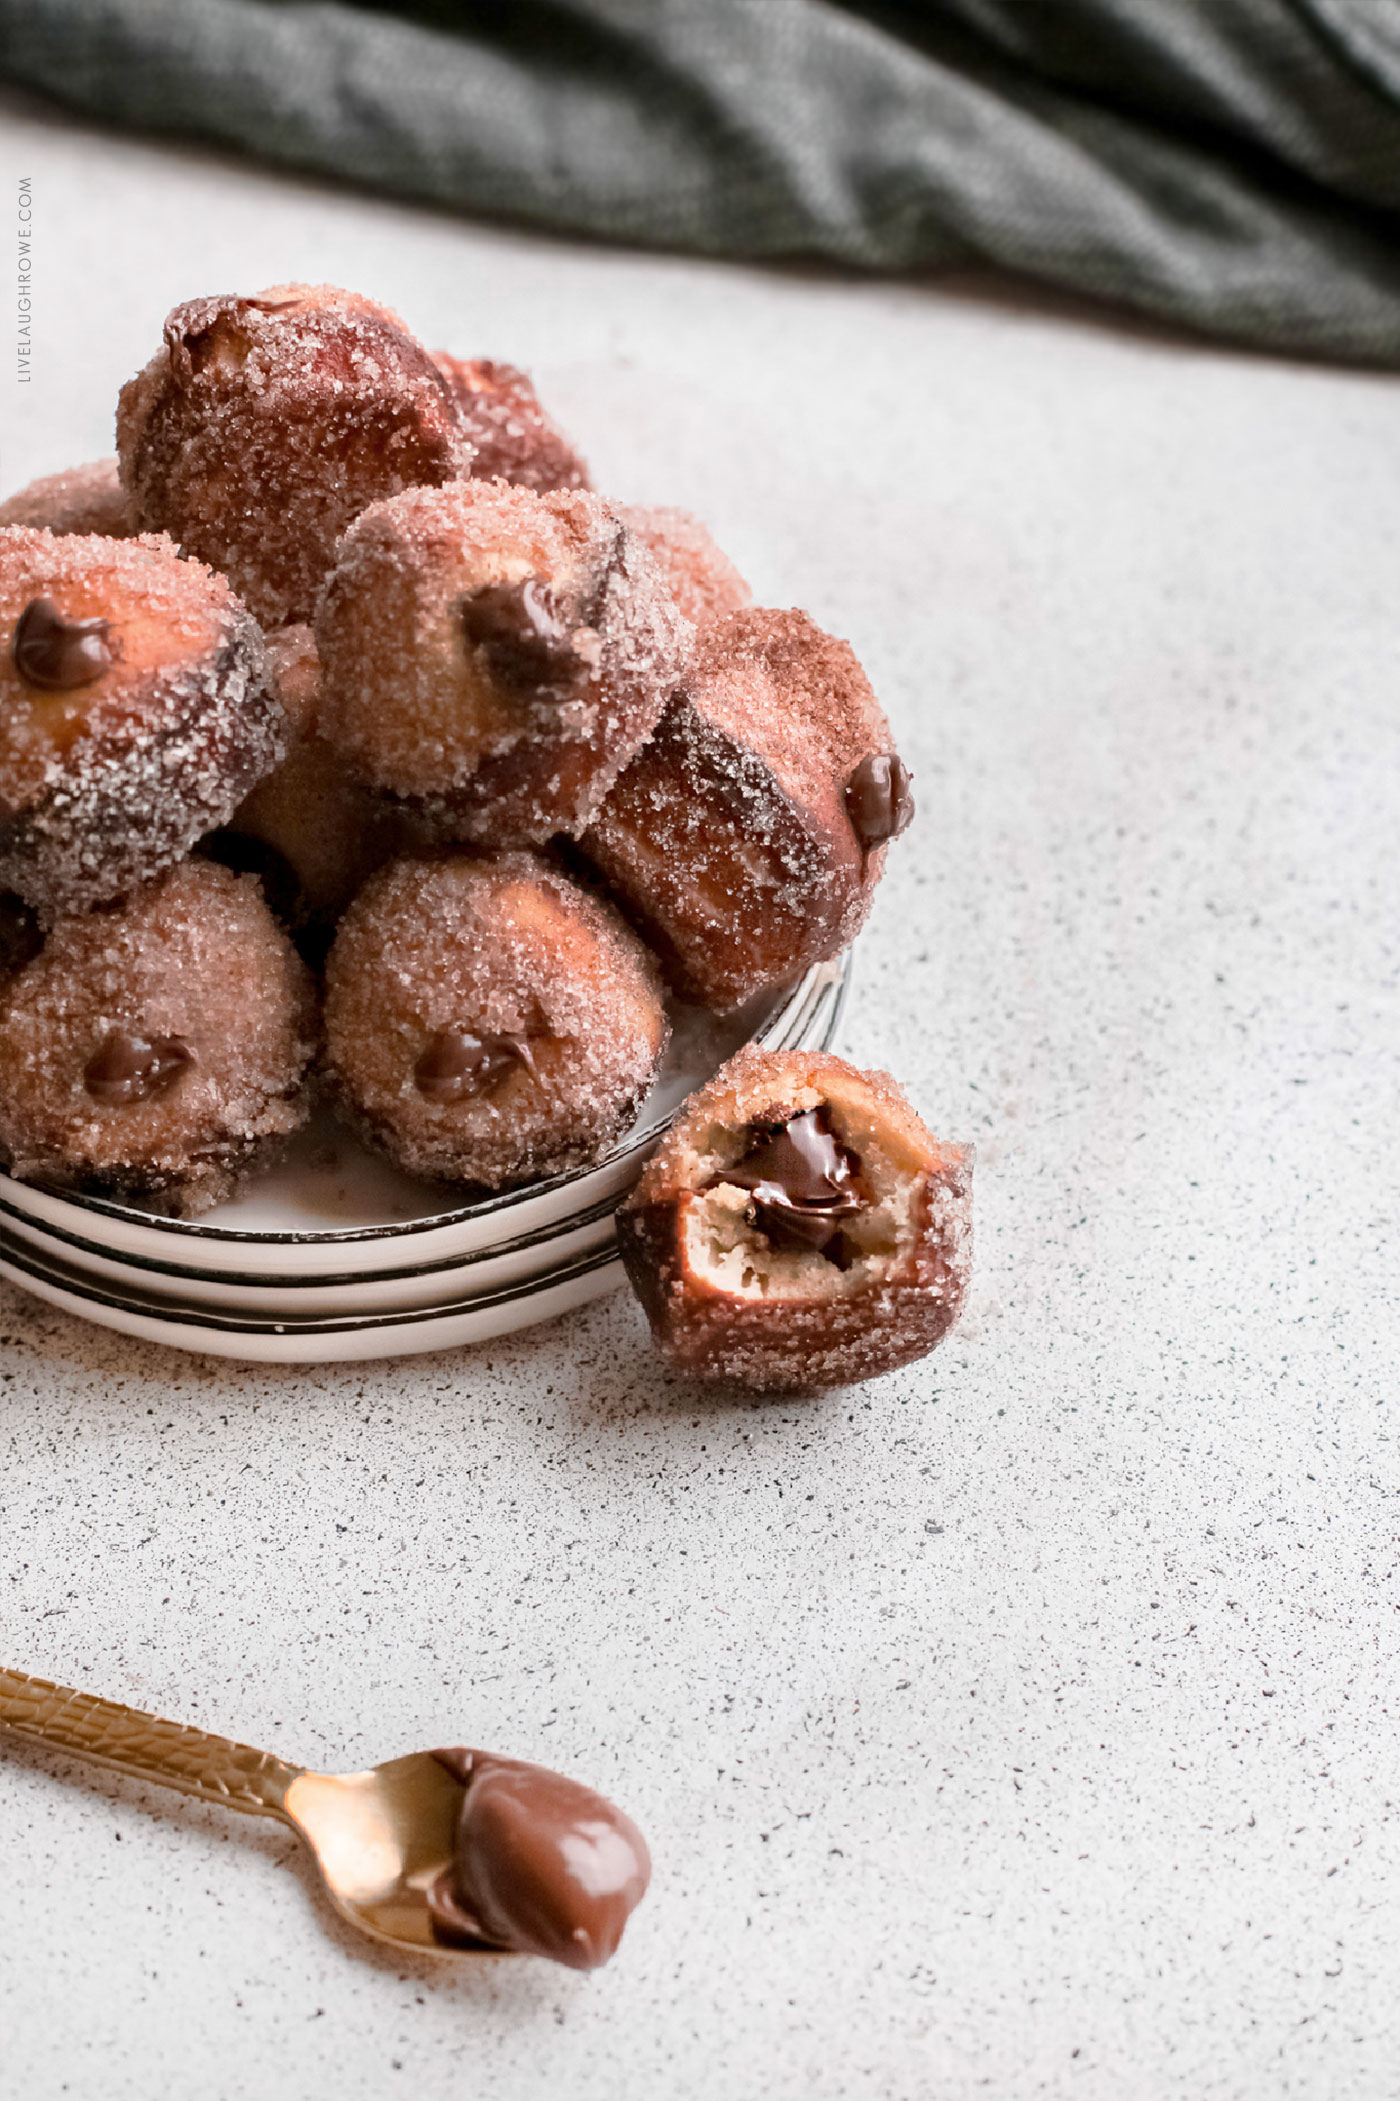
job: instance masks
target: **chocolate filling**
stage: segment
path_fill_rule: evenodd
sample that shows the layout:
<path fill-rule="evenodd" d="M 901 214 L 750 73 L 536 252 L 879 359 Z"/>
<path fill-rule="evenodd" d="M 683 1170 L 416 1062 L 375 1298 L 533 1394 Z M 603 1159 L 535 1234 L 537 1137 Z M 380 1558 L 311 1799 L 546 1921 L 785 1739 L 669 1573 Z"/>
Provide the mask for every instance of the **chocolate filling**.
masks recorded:
<path fill-rule="evenodd" d="M 864 853 L 901 835 L 916 814 L 909 771 L 897 754 L 891 753 L 867 757 L 851 774 L 845 790 L 846 811 Z"/>
<path fill-rule="evenodd" d="M 480 649 L 492 676 L 505 689 L 522 692 L 538 691 L 547 697 L 562 697 L 585 667 L 573 643 L 573 634 L 552 591 L 539 578 L 527 578 L 515 583 L 487 586 L 462 599 L 459 616 L 466 642 Z"/>
<path fill-rule="evenodd" d="M 462 1748 L 438 1751 L 435 1758 L 465 1786 L 453 1864 L 428 1888 L 427 1901 L 434 1938 L 446 1946 L 495 1948 L 539 1955 L 578 1969 L 595 1968 L 613 1955 L 629 1916 L 649 1886 L 650 1860 L 644 1839 L 630 1820 L 596 1792 L 546 1768 Z"/>
<path fill-rule="evenodd" d="M 753 1129 L 751 1149 L 738 1163 L 722 1172 L 710 1185 L 728 1184 L 750 1191 L 749 1222 L 763 1232 L 775 1248 L 796 1248 L 818 1252 L 844 1269 L 849 1263 L 841 1224 L 866 1207 L 868 1199 L 860 1181 L 861 1161 L 833 1132 L 825 1106 L 798 1114 L 780 1126 Z"/>
<path fill-rule="evenodd" d="M 195 1062 L 195 1051 L 185 1038 L 176 1036 L 148 1037 L 134 1032 L 116 1031 L 109 1034 L 85 1067 L 84 1083 L 87 1093 L 97 1101 L 117 1106 L 139 1103 L 168 1088 L 185 1069 Z"/>
<path fill-rule="evenodd" d="M 114 661 L 114 650 L 108 639 L 111 623 L 101 618 L 70 620 L 49 597 L 31 599 L 22 612 L 14 630 L 10 653 L 17 671 L 26 684 L 44 691 L 68 691 L 90 683 L 102 677 Z"/>
<path fill-rule="evenodd" d="M 512 1065 L 521 1064 L 533 1075 L 536 1070 L 531 1040 L 519 1034 L 476 1033 L 445 1027 L 434 1034 L 416 1065 L 414 1077 L 417 1090 L 433 1102 L 455 1103 L 469 1094 L 491 1087 Z"/>

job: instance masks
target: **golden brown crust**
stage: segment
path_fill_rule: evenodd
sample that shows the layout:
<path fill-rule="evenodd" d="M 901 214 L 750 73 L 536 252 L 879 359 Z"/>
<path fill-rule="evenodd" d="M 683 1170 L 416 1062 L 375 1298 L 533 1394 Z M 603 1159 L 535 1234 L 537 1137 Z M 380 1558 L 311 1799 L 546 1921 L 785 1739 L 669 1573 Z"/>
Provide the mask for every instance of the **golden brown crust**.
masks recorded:
<path fill-rule="evenodd" d="M 372 873 L 394 855 L 411 850 L 411 823 L 402 812 L 373 795 L 353 777 L 341 756 L 318 734 L 320 666 L 309 626 L 285 627 L 267 638 L 269 673 L 292 726 L 292 744 L 282 764 L 256 786 L 202 849 L 225 865 L 259 875 L 272 910 L 297 932 L 304 952 L 320 957 L 336 922 Z"/>
<path fill-rule="evenodd" d="M 450 391 L 426 350 L 390 310 L 334 287 L 292 285 L 249 298 L 224 295 L 186 301 L 169 314 L 160 351 L 122 390 L 116 426 L 122 478 L 143 527 L 169 531 L 185 548 L 224 572 L 266 626 L 310 618 L 339 535 L 369 503 L 409 486 L 443 483 L 470 470 L 472 451 Z"/>
<path fill-rule="evenodd" d="M 568 439 L 543 409 L 528 375 L 512 365 L 489 359 L 462 360 L 440 350 L 431 356 L 454 396 L 462 423 L 475 449 L 472 478 L 498 478 L 543 492 L 554 489 L 591 488 L 589 470 Z"/>
<path fill-rule="evenodd" d="M 971 1260 L 970 1152 L 932 1138 L 888 1074 L 859 1070 L 828 1054 L 743 1051 L 689 1101 L 617 1215 L 620 1252 L 659 1347 L 680 1368 L 698 1377 L 731 1381 L 757 1391 L 810 1393 L 877 1375 L 923 1356 L 941 1340 L 961 1309 Z M 815 1108 L 823 1112 L 858 1159 L 883 1236 L 869 1254 L 837 1271 L 822 1254 L 782 1259 L 711 1192 L 724 1186 L 724 1167 L 743 1156 L 755 1134 Z M 733 1243 L 714 1256 L 711 1207 Z M 755 1284 L 768 1261 L 773 1276 Z"/>
<path fill-rule="evenodd" d="M 681 611 L 699 627 L 751 605 L 754 592 L 699 519 L 684 510 L 653 506 L 621 506 L 617 512 L 647 546 L 668 580 Z"/>
<path fill-rule="evenodd" d="M 656 734 L 620 776 L 580 845 L 661 959 L 669 981 L 684 998 L 725 1011 L 846 946 L 862 925 L 884 865 L 884 847 L 865 852 L 845 804 L 846 784 L 863 759 L 893 749 L 889 725 L 849 645 L 825 634 L 802 612 L 750 608 L 702 629 L 692 663 Z"/>
<path fill-rule="evenodd" d="M 314 1002 L 308 975 L 251 882 L 206 862 L 190 860 L 134 893 L 121 905 L 60 921 L 0 1001 L 0 1155 L 17 1178 L 130 1198 L 188 1217 L 225 1198 L 244 1174 L 305 1119 L 304 1075 L 316 1041 Z M 90 1091 L 91 1063 L 116 1031 L 187 1046 L 189 1056 L 174 1082 L 142 1099 L 120 1102 Z"/>
<path fill-rule="evenodd" d="M 536 854 L 396 862 L 373 878 L 342 921 L 326 967 L 327 1064 L 343 1111 L 362 1134 L 412 1173 L 499 1188 L 585 1164 L 598 1156 L 634 1116 L 656 1073 L 669 1032 L 654 964 L 616 912 Z M 451 1036 L 470 1038 L 487 1053 L 481 1072 L 462 1062 L 456 1093 L 421 1085 L 426 1063 Z"/>
<path fill-rule="evenodd" d="M 644 549 L 595 495 L 582 491 L 535 492 L 508 483 L 465 481 L 440 489 L 416 489 L 368 509 L 345 536 L 319 606 L 315 630 L 324 668 L 322 729 L 368 786 L 410 802 L 447 839 L 490 847 L 530 845 L 582 829 L 620 769 L 653 729 L 692 636 Z M 519 612 L 524 640 L 513 661 L 474 631 L 478 609 L 528 593 L 547 605 L 548 649 L 530 633 L 528 608 Z"/>
<path fill-rule="evenodd" d="M 37 479 L 0 504 L 0 526 L 15 525 L 42 528 L 58 534 L 128 538 L 141 530 L 121 481 L 116 455 Z"/>
<path fill-rule="evenodd" d="M 283 755 L 286 717 L 268 684 L 261 632 L 221 577 L 179 553 L 162 535 L 119 540 L 14 527 L 0 531 L 0 885 L 21 894 L 46 919 L 106 902 L 175 862 L 228 814 Z M 102 621 L 108 667 L 96 678 L 55 691 L 36 686 L 16 662 L 16 639 L 23 614 L 38 599 L 47 599 L 70 621 Z"/>

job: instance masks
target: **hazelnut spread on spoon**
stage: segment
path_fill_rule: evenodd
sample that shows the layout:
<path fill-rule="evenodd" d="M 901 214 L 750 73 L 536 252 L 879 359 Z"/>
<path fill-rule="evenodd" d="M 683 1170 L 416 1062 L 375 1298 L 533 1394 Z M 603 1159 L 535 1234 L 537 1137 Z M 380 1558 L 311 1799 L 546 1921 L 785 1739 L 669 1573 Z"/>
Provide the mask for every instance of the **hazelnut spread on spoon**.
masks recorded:
<path fill-rule="evenodd" d="M 463 1747 L 433 1754 L 465 1786 L 453 1864 L 429 1887 L 428 1902 L 435 1937 L 446 1946 L 485 1947 L 538 1955 L 576 1969 L 598 1968 L 615 1953 L 628 1919 L 648 1888 L 652 1864 L 644 1838 L 629 1818 L 594 1790 L 544 1767 Z"/>

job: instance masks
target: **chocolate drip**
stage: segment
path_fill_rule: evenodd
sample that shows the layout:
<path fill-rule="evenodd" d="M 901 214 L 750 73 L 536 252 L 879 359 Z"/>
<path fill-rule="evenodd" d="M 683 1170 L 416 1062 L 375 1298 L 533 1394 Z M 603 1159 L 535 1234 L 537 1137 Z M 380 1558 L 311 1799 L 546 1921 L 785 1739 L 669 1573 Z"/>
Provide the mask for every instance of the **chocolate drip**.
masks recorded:
<path fill-rule="evenodd" d="M 21 678 L 29 685 L 44 691 L 67 691 L 91 683 L 103 676 L 114 660 L 114 651 L 108 639 L 111 623 L 101 618 L 70 620 L 49 597 L 36 597 L 25 606 L 15 627 L 11 647 L 12 660 Z"/>
<path fill-rule="evenodd" d="M 867 1198 L 859 1182 L 861 1158 L 842 1144 L 832 1131 L 828 1111 L 823 1107 L 800 1113 L 781 1126 L 755 1131 L 751 1151 L 715 1179 L 751 1191 L 750 1219 L 775 1247 L 808 1249 L 822 1254 L 842 1268 L 849 1267 L 849 1252 L 844 1243 L 842 1222 L 866 1207 Z"/>
<path fill-rule="evenodd" d="M 460 1748 L 434 1754 L 465 1786 L 453 1864 L 427 1891 L 434 1937 L 449 1946 L 487 1946 L 539 1955 L 580 1970 L 598 1967 L 614 1953 L 631 1912 L 644 1895 L 650 1879 L 650 1858 L 644 1839 L 634 1823 L 600 1794 L 546 1768 Z"/>
<path fill-rule="evenodd" d="M 481 649 L 493 678 L 505 688 L 561 698 L 586 667 L 574 646 L 573 635 L 550 588 L 536 577 L 514 583 L 488 586 L 463 599 L 460 608 L 461 627 L 468 643 Z"/>
<path fill-rule="evenodd" d="M 898 755 L 890 752 L 865 759 L 851 774 L 844 793 L 847 813 L 864 853 L 901 835 L 916 814 L 909 771 Z"/>
<path fill-rule="evenodd" d="M 110 1033 L 85 1067 L 84 1086 L 93 1099 L 112 1105 L 137 1104 L 168 1088 L 185 1069 L 195 1062 L 195 1051 L 185 1038 L 176 1036 L 148 1037 L 134 1032 L 118 1031 Z"/>
<path fill-rule="evenodd" d="M 488 1089 L 513 1065 L 521 1064 L 533 1075 L 536 1071 L 531 1040 L 519 1034 L 478 1033 L 446 1027 L 435 1032 L 415 1067 L 415 1084 L 419 1092 L 431 1100 L 443 1103 L 455 1103 L 470 1093 Z"/>

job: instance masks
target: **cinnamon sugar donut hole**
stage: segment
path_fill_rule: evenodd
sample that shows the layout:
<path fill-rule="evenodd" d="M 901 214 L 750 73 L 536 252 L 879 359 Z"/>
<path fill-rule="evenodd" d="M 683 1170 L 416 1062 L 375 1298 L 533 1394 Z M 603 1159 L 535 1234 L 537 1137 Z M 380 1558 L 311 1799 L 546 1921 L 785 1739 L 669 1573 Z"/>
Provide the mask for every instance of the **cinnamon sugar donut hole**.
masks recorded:
<path fill-rule="evenodd" d="M 288 925 L 307 959 L 322 962 L 338 919 L 375 868 L 414 845 L 408 819 L 357 783 L 337 752 L 318 733 L 320 665 L 310 627 L 298 624 L 275 631 L 266 643 L 270 678 L 289 718 L 291 742 L 286 758 L 232 813 L 227 824 L 201 841 L 200 852 L 235 870 L 258 875 L 273 912 Z"/>
<path fill-rule="evenodd" d="M 0 1157 L 18 1179 L 127 1198 L 173 1215 L 192 1216 L 228 1196 L 243 1177 L 302 1122 L 305 1112 L 304 1076 L 315 1045 L 314 1007 L 309 976 L 252 881 L 198 859 L 183 863 L 114 906 L 57 922 L 39 954 L 15 977 L 0 1009 Z"/>
<path fill-rule="evenodd" d="M 536 855 L 518 853 L 397 862 L 375 876 L 344 918 L 326 965 L 326 1062 L 343 1112 L 362 1136 L 415 1175 L 500 1188 L 590 1163 L 631 1123 L 655 1076 L 669 1033 L 656 968 L 616 912 Z"/>
<path fill-rule="evenodd" d="M 863 922 L 884 863 L 884 846 L 913 816 L 907 773 L 894 753 L 889 725 L 851 648 L 821 631 L 804 613 L 753 608 L 703 628 L 691 663 L 656 733 L 624 771 L 580 842 L 581 850 L 658 955 L 669 983 L 684 998 L 720 1011 L 733 1010 L 761 988 L 785 981 L 846 946 Z"/>
<path fill-rule="evenodd" d="M 439 489 L 414 489 L 369 508 L 346 533 L 320 601 L 314 628 L 323 666 L 322 729 L 366 783 L 413 806 L 449 840 L 489 847 L 526 846 L 582 831 L 618 773 L 655 727 L 693 635 L 647 550 L 596 494 L 570 490 L 541 494 L 503 482 L 464 481 Z"/>
<path fill-rule="evenodd" d="M 753 604 L 752 589 L 700 520 L 686 511 L 664 507 L 621 506 L 617 512 L 649 549 L 666 577 L 681 612 L 698 626 Z"/>
<path fill-rule="evenodd" d="M 45 919 L 104 903 L 180 859 L 203 833 L 223 822 L 285 749 L 286 715 L 267 684 L 262 633 L 224 581 L 159 535 L 125 540 L 53 535 L 41 529 L 0 528 L 0 888 L 15 891 Z"/>
<path fill-rule="evenodd" d="M 0 504 L 0 526 L 16 525 L 41 528 L 60 534 L 89 535 L 118 538 L 133 537 L 140 529 L 130 502 L 120 482 L 118 460 L 113 456 L 37 479 Z"/>
<path fill-rule="evenodd" d="M 921 1357 L 941 1341 L 963 1305 L 971 1268 L 971 1153 L 932 1137 L 887 1073 L 864 1072 L 831 1055 L 747 1048 L 690 1098 L 617 1215 L 620 1253 L 662 1352 L 682 1371 L 767 1392 L 809 1393 L 875 1376 Z"/>
<path fill-rule="evenodd" d="M 116 428 L 122 478 L 143 527 L 167 530 L 189 551 L 224 572 L 265 627 L 309 620 L 339 534 L 370 502 L 412 485 L 443 483 L 469 471 L 473 453 L 450 390 L 429 355 L 392 312 L 365 298 L 328 286 L 288 285 L 248 298 L 222 294 L 177 305 L 165 322 L 163 347 L 121 391 Z"/>
<path fill-rule="evenodd" d="M 551 489 L 592 487 L 587 467 L 565 435 L 545 412 L 526 373 L 511 365 L 490 359 L 460 360 L 442 351 L 431 353 L 457 404 L 463 426 L 475 449 L 472 476 L 481 479 L 499 478 L 543 492 Z"/>

